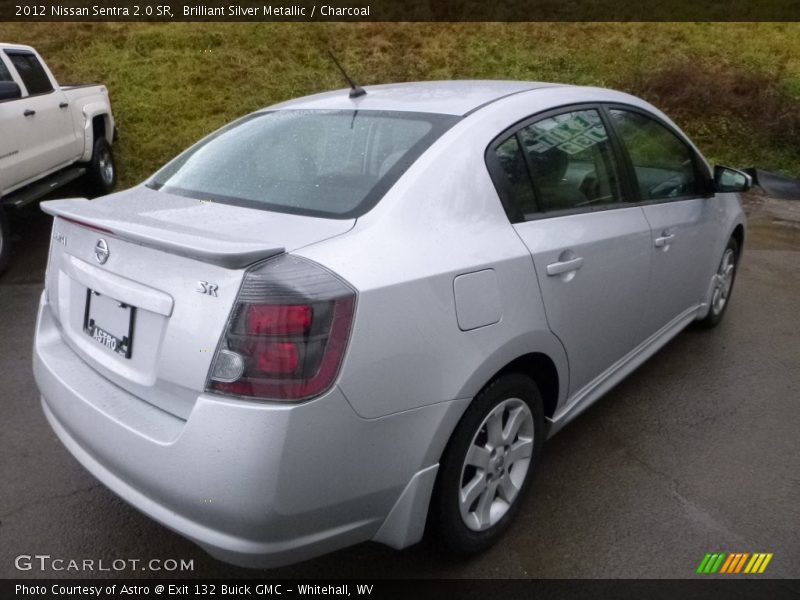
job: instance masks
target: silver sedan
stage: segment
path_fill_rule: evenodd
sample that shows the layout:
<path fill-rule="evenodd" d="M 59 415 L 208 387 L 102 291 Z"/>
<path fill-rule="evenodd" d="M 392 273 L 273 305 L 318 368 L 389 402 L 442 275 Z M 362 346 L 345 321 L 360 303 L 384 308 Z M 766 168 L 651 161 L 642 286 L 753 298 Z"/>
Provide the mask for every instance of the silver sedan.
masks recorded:
<path fill-rule="evenodd" d="M 278 566 L 368 540 L 402 548 L 418 542 L 427 530 L 457 553 L 476 553 L 495 543 L 514 520 L 546 441 L 689 324 L 714 327 L 725 315 L 744 241 L 744 218 L 737 194 L 750 186 L 747 174 L 710 165 L 670 118 L 640 99 L 611 90 L 527 82 L 457 81 L 368 86 L 365 94 L 336 91 L 286 102 L 246 116 L 197 143 L 140 186 L 95 201 L 75 199 L 46 202 L 43 209 L 56 217 L 35 339 L 34 366 L 45 415 L 62 442 L 89 471 L 126 501 L 224 561 L 247 566 Z"/>

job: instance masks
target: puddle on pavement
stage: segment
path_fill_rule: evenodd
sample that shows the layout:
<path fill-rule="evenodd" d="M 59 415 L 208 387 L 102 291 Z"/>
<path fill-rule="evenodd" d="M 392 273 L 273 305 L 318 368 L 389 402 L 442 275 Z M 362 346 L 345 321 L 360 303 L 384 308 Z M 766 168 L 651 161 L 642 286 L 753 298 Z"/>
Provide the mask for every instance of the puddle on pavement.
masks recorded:
<path fill-rule="evenodd" d="M 755 191 L 743 196 L 743 206 L 747 216 L 748 223 L 746 249 L 767 250 L 800 250 L 800 200 L 780 200 L 770 198 L 761 193 Z"/>

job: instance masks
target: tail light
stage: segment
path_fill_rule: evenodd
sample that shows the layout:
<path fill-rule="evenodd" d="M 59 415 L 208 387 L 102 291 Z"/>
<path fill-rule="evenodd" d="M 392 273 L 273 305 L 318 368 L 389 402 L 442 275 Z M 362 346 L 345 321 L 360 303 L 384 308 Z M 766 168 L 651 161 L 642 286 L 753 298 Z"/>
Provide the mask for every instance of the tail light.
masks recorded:
<path fill-rule="evenodd" d="M 229 395 L 270 400 L 299 401 L 317 396 L 329 389 L 338 374 L 349 337 L 355 302 L 355 292 L 344 282 L 315 263 L 288 254 L 264 262 L 247 272 L 211 370 L 206 390 Z"/>

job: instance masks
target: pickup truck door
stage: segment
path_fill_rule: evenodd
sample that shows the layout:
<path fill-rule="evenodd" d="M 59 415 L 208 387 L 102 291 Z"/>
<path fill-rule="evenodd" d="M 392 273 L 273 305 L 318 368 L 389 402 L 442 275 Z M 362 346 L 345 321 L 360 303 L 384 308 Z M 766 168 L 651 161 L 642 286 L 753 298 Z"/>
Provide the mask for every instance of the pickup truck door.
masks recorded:
<path fill-rule="evenodd" d="M 0 163 L 4 169 L 8 167 L 10 171 L 3 176 L 3 187 L 5 192 L 12 190 L 71 163 L 79 157 L 78 141 L 66 95 L 56 87 L 51 76 L 35 53 L 24 50 L 4 50 L 5 58 L 12 71 L 16 73 L 23 92 L 21 99 L 0 103 L 0 121 L 3 131 L 2 154 L 13 153 L 8 164 Z"/>
<path fill-rule="evenodd" d="M 12 182 L 19 181 L 19 167 L 21 159 L 20 149 L 22 140 L 19 135 L 14 129 L 15 122 L 12 117 L 19 111 L 19 99 L 1 100 L 0 103 L 0 144 L 0 197 L 11 186 Z M 0 52 L 0 81 L 14 82 L 21 86 L 21 81 L 13 74 L 2 52 Z"/>

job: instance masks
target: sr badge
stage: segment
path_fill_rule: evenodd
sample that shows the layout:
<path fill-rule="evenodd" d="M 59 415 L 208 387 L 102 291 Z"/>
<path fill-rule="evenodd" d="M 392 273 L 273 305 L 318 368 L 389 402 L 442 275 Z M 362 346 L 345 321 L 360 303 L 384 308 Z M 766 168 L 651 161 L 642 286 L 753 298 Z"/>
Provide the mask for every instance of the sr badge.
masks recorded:
<path fill-rule="evenodd" d="M 217 297 L 218 285 L 204 281 L 198 281 L 198 286 L 196 289 L 197 292 L 203 294 L 208 295 L 213 297 Z"/>

